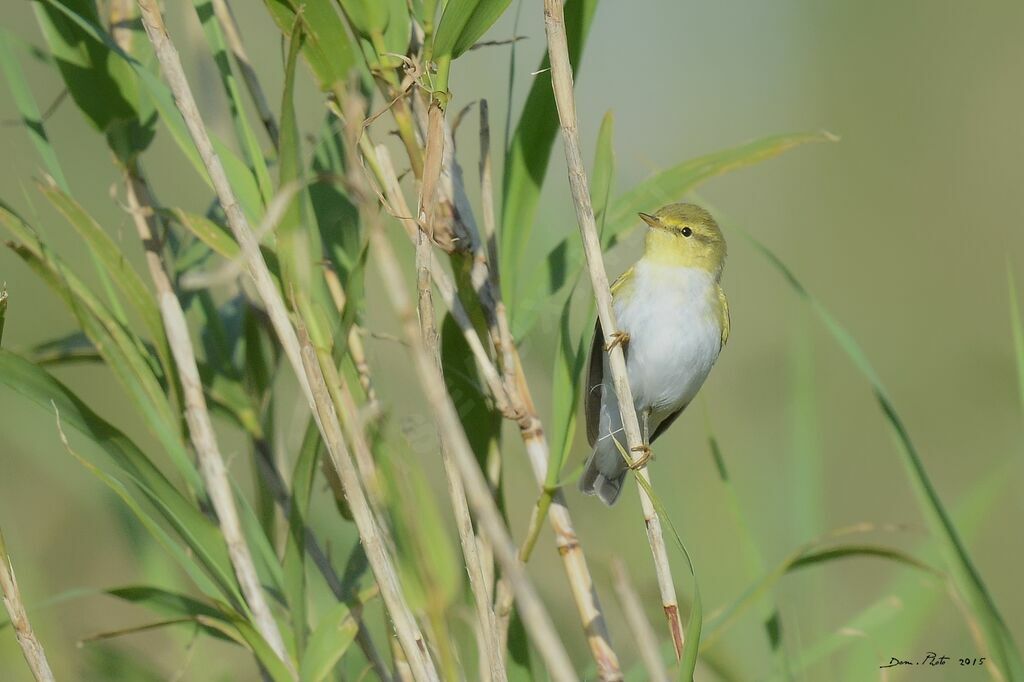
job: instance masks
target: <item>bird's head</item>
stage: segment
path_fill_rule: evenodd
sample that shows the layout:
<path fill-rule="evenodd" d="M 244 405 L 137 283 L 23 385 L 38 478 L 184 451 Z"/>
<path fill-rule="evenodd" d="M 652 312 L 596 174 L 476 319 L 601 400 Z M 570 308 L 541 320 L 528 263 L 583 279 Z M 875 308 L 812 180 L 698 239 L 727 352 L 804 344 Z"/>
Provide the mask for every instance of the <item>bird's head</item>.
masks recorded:
<path fill-rule="evenodd" d="M 694 204 L 684 203 L 674 203 L 662 207 L 655 214 L 639 213 L 640 218 L 649 226 L 645 241 L 645 258 L 651 261 L 675 266 L 701 268 L 719 277 L 724 266 L 727 250 L 723 234 L 713 217 L 704 209 Z"/>

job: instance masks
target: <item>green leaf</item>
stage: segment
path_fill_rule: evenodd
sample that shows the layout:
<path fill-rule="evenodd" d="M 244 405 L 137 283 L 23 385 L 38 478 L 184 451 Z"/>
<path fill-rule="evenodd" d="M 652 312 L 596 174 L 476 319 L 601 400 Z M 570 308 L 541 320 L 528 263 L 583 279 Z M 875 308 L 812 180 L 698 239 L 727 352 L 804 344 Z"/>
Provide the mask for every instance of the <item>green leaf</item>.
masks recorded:
<path fill-rule="evenodd" d="M 1022 323 L 1016 285 L 1012 270 L 1008 263 L 1007 268 L 1010 314 L 1010 320 L 1014 351 L 1016 361 L 1018 386 L 1021 410 L 1024 411 L 1024 323 Z"/>
<path fill-rule="evenodd" d="M 609 110 L 604 116 L 599 130 L 590 185 L 591 193 L 591 202 L 595 210 L 599 229 L 599 234 L 603 236 L 607 217 L 607 212 L 611 197 L 615 171 L 614 138 L 614 114 Z"/>
<path fill-rule="evenodd" d="M 310 205 L 301 152 L 299 131 L 294 104 L 295 71 L 300 48 L 305 39 L 305 24 L 297 20 L 290 37 L 281 109 L 281 128 L 278 157 L 280 162 L 278 192 L 285 193 L 298 183 L 299 190 L 289 205 L 281 220 L 278 232 L 278 252 L 281 264 L 284 287 L 292 296 L 309 329 L 314 345 L 323 348 L 331 348 L 337 323 L 337 309 L 332 302 L 319 266 L 311 269 L 309 263 L 321 263 L 323 259 L 323 247 L 319 224 L 310 218 L 316 217 Z"/>
<path fill-rule="evenodd" d="M 534 78 L 506 154 L 503 177 L 500 246 L 501 261 L 500 269 L 505 299 L 508 303 L 513 324 L 520 311 L 517 294 L 520 279 L 526 277 L 522 261 L 529 240 L 536 214 L 537 204 L 546 174 L 552 148 L 559 126 L 548 70 L 550 64 L 545 53 Z M 567 0 L 564 10 L 570 62 L 576 75 L 584 46 L 597 5 L 597 0 Z"/>
<path fill-rule="evenodd" d="M 448 56 L 453 59 L 457 58 L 476 43 L 497 20 L 509 5 L 511 0 L 448 0 L 443 12 L 435 35 L 432 54 L 435 59 Z"/>
<path fill-rule="evenodd" d="M 22 245 L 9 245 L 51 288 L 65 303 L 81 324 L 83 330 L 143 414 L 147 424 L 160 441 L 193 490 L 202 490 L 202 482 L 185 449 L 180 419 L 176 415 L 156 377 L 148 349 L 136 335 L 114 318 L 82 282 L 38 238 L 35 232 L 0 201 L 0 222 L 21 241 Z"/>
<path fill-rule="evenodd" d="M 743 613 L 759 603 L 783 577 L 799 569 L 847 558 L 870 557 L 879 558 L 895 562 L 940 579 L 943 575 L 931 566 L 902 551 L 882 546 L 862 544 L 834 544 L 837 539 L 850 535 L 879 530 L 874 525 L 863 524 L 825 534 L 820 538 L 805 544 L 792 552 L 770 571 L 753 583 L 735 600 L 709 619 L 704 640 L 701 644 L 701 650 L 710 649 L 723 634 Z"/>
<path fill-rule="evenodd" d="M 229 109 L 238 143 L 245 153 L 256 179 L 265 205 L 271 201 L 273 193 L 271 179 L 263 153 L 254 130 L 250 124 L 246 114 L 239 85 L 232 69 L 225 40 L 220 23 L 215 14 L 211 0 L 193 0 L 193 6 L 201 24 L 228 99 Z"/>
<path fill-rule="evenodd" d="M 2 344 L 3 335 L 6 319 L 6 313 L 8 305 L 8 295 L 5 284 L 0 289 L 0 344 Z"/>
<path fill-rule="evenodd" d="M 180 209 L 160 209 L 159 213 L 165 218 L 172 220 L 185 228 L 217 254 L 231 261 L 239 257 L 240 248 L 227 228 L 209 218 Z"/>
<path fill-rule="evenodd" d="M 170 91 L 162 81 L 134 58 L 120 49 L 106 31 L 98 26 L 95 20 L 81 14 L 55 0 L 40 0 L 39 4 L 60 12 L 73 26 L 73 30 L 81 33 L 80 41 L 90 40 L 129 66 L 137 77 L 137 82 L 155 107 L 160 119 L 166 126 L 172 137 L 199 175 L 208 185 L 212 186 L 204 164 L 193 143 L 183 119 L 175 104 Z M 211 134 L 211 141 L 240 204 L 250 220 L 255 221 L 261 214 L 261 196 L 255 179 L 246 164 L 226 145 L 215 135 Z M 96 49 L 91 42 L 88 49 Z"/>
<path fill-rule="evenodd" d="M 354 640 L 357 630 L 357 625 L 347 605 L 340 603 L 333 606 L 324 616 L 309 641 L 300 663 L 300 682 L 320 682 L 328 676 Z"/>
<path fill-rule="evenodd" d="M 608 228 L 609 238 L 615 238 L 637 223 L 636 214 L 641 211 L 650 211 L 663 204 L 680 200 L 683 195 L 705 180 L 771 159 L 799 146 L 810 143 L 835 142 L 838 138 L 827 132 L 816 132 L 777 135 L 763 138 L 693 159 L 661 172 L 642 182 L 613 202 L 609 212 Z"/>
<path fill-rule="evenodd" d="M 577 416 L 581 390 L 582 376 L 587 357 L 590 326 L 589 321 L 592 316 L 593 303 L 589 300 L 586 331 L 574 334 L 570 327 L 571 304 L 573 299 L 571 294 L 565 303 L 560 317 L 558 339 L 553 370 L 551 420 L 551 454 L 545 483 L 550 486 L 556 485 L 565 462 L 571 450 L 577 423 Z"/>
<path fill-rule="evenodd" d="M 211 605 L 176 592 L 153 586 L 130 586 L 109 590 L 108 594 L 124 601 L 141 606 L 165 616 L 194 619 L 209 634 L 238 643 L 252 651 L 274 682 L 294 682 L 293 678 L 281 661 L 265 641 L 238 613 L 221 605 Z"/>
<path fill-rule="evenodd" d="M 0 349 L 0 385 L 5 385 L 47 410 L 57 410 L 63 424 L 73 428 L 106 453 L 118 470 L 135 484 L 188 545 L 223 592 L 241 601 L 240 595 L 223 540 L 218 528 L 183 496 L 143 452 L 128 438 L 94 412 L 69 390 L 44 370 L 7 351 Z"/>
<path fill-rule="evenodd" d="M 118 290 L 141 317 L 154 343 L 166 374 L 170 375 L 174 369 L 159 309 L 153 295 L 125 257 L 123 248 L 117 245 L 102 228 L 85 210 L 80 204 L 58 188 L 39 184 L 39 190 L 68 221 L 101 262 L 105 270 Z"/>
<path fill-rule="evenodd" d="M 336 92 L 346 84 L 351 70 L 357 66 L 357 54 L 340 16 L 330 0 L 264 0 L 271 16 L 284 35 L 290 35 L 295 25 L 297 13 L 300 9 L 305 28 L 306 39 L 302 47 L 302 54 L 313 72 L 321 92 Z"/>
<path fill-rule="evenodd" d="M 879 376 L 854 338 L 802 284 L 777 255 L 747 232 L 734 227 L 776 268 L 798 296 L 807 303 L 870 385 L 880 408 L 892 433 L 900 460 L 906 472 L 919 507 L 945 558 L 953 583 L 977 619 L 986 645 L 994 662 L 1008 679 L 1024 678 L 1024 664 L 1011 635 L 927 473 L 907 430 Z"/>
<path fill-rule="evenodd" d="M 138 93 L 131 70 L 126 64 L 115 58 L 103 44 L 94 41 L 82 25 L 69 16 L 74 15 L 93 25 L 99 25 L 99 18 L 94 0 L 51 0 L 34 5 L 38 22 L 68 90 L 79 109 L 96 128 L 107 135 L 120 158 L 125 159 L 127 154 L 138 153 L 147 146 L 153 135 L 152 122 L 140 121 Z"/>
<path fill-rule="evenodd" d="M 116 476 L 107 473 L 80 454 L 71 446 L 65 434 L 61 434 L 66 449 L 84 468 L 95 476 L 117 495 L 129 510 L 162 548 L 174 558 L 200 590 L 212 597 L 228 598 L 228 595 L 209 578 L 194 553 L 185 551 L 179 541 L 174 540 L 152 514 L 148 506 L 143 505 L 133 494 L 125 483 Z"/>
<path fill-rule="evenodd" d="M 32 347 L 27 354 L 32 362 L 41 366 L 58 365 L 79 362 L 102 362 L 103 359 L 87 336 L 82 331 L 76 331 L 64 336 L 42 342 Z"/>
<path fill-rule="evenodd" d="M 17 59 L 12 51 L 13 38 L 10 32 L 5 29 L 0 29 L 0 68 L 4 72 L 15 105 L 32 142 L 43 161 L 46 170 L 59 186 L 69 192 L 69 187 L 58 160 L 56 153 L 49 140 L 44 125 L 44 121 Z"/>
<path fill-rule="evenodd" d="M 283 592 L 288 605 L 295 635 L 301 650 L 307 625 L 306 539 L 307 527 L 306 523 L 316 470 L 322 445 L 315 420 L 309 419 L 293 472 L 292 481 L 292 492 L 288 517 L 289 534 L 285 546 L 282 571 Z"/>
<path fill-rule="evenodd" d="M 712 429 L 710 416 L 705 408 L 705 417 L 709 448 L 725 491 L 728 505 L 734 526 L 737 531 L 734 543 L 746 566 L 749 579 L 754 579 L 764 572 L 765 560 L 745 515 L 736 489 L 728 473 L 723 452 Z M 782 645 L 782 634 L 780 628 L 781 618 L 776 599 L 762 600 L 759 619 L 765 626 L 765 633 L 774 657 L 780 664 L 784 661 L 785 649 Z"/>
<path fill-rule="evenodd" d="M 828 133 L 800 133 L 796 134 L 771 136 L 716 152 L 684 162 L 672 168 L 658 173 L 612 201 L 608 209 L 603 229 L 603 245 L 606 249 L 613 245 L 631 228 L 638 224 L 636 212 L 653 210 L 663 204 L 678 201 L 688 192 L 707 179 L 772 158 L 803 144 L 814 142 L 835 141 L 835 137 Z M 529 279 L 528 289 L 519 293 L 516 307 L 520 312 L 514 320 L 514 335 L 518 338 L 527 332 L 545 307 L 545 302 L 575 279 L 583 264 L 582 244 L 576 234 L 570 234 L 560 240 Z"/>

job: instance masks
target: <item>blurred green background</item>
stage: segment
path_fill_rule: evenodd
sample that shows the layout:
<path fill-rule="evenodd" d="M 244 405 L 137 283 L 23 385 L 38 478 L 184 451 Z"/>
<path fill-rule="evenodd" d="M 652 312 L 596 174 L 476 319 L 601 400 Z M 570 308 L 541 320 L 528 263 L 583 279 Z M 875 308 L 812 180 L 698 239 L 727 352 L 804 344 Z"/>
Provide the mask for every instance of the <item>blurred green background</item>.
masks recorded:
<path fill-rule="evenodd" d="M 1024 5 L 1018 2 L 959 3 L 927 0 L 662 2 L 603 3 L 599 8 L 576 83 L 584 147 L 591 150 L 604 112 L 615 112 L 616 194 L 653 172 L 689 158 L 771 133 L 828 129 L 842 142 L 812 145 L 708 183 L 700 195 L 717 213 L 731 246 L 724 282 L 732 310 L 732 338 L 698 401 L 658 445 L 653 481 L 695 560 L 707 614 L 731 600 L 758 575 L 709 452 L 707 422 L 714 428 L 754 542 L 770 567 L 803 542 L 831 528 L 867 521 L 908 525 L 883 541 L 934 558 L 882 417 L 866 383 L 779 276 L 730 226 L 741 226 L 772 247 L 859 340 L 886 383 L 1017 642 L 1024 641 L 1023 540 L 1024 420 L 1016 383 L 1008 298 L 1008 268 L 1024 283 L 1024 204 L 1020 200 L 1024 146 Z M 172 582 L 163 554 L 136 527 L 113 496 L 63 451 L 51 416 L 0 390 L 0 518 L 30 607 L 58 595 L 160 578 Z M 795 678 L 877 680 L 888 657 L 915 658 L 930 650 L 956 657 L 980 655 L 959 611 L 938 586 L 891 564 L 858 558 L 785 577 L 777 593 L 787 651 L 793 659 L 882 599 L 899 599 L 889 617 Z M 60 679 L 110 679 L 115 653 L 141 654 L 150 664 L 125 679 L 255 679 L 252 663 L 236 650 L 204 639 L 193 646 L 185 633 L 151 633 L 77 647 L 82 637 L 144 620 L 139 611 L 88 593 L 31 612 Z M 658 598 L 634 489 L 612 511 L 568 488 L 571 506 L 625 665 L 637 660 L 607 581 L 611 555 L 624 556 L 658 627 Z M 74 192 L 135 260 L 142 257 L 128 218 L 110 189 L 119 179 L 105 145 L 67 99 L 45 123 Z M 93 267 L 71 230 L 32 194 L 42 168 L 5 88 L 0 96 L 0 196 L 37 221 L 50 241 L 89 279 Z M 20 350 L 72 330 L 74 321 L 44 285 L 10 252 L 2 250 L 0 274 L 11 295 L 4 346 Z M 230 131 L 221 91 L 191 6 L 167 2 L 168 20 L 209 124 Z M 486 96 L 499 141 L 506 109 L 509 46 L 481 49 L 460 60 L 452 74 L 453 107 Z M 419 441 L 432 438 L 430 420 L 392 343 L 369 339 L 370 362 L 397 422 Z M 98 365 L 61 369 L 58 374 L 99 412 L 144 444 L 152 443 L 109 373 Z M 163 132 L 144 162 L 164 202 L 205 210 L 209 195 Z M 770 678 L 774 666 L 758 618 L 749 616 L 709 653 L 738 680 Z M 512 109 L 517 112 L 544 47 L 540 2 L 525 2 L 514 28 L 515 4 L 488 37 L 526 36 L 517 46 Z M 539 260 L 559 238 L 576 230 L 558 141 L 530 251 Z M 587 654 L 547 529 L 530 567 L 581 666 Z M 235 3 L 244 38 L 273 103 L 281 88 L 280 36 L 261 7 Z M 522 343 L 523 355 L 544 415 L 556 319 L 548 313 Z M 513 531 L 521 537 L 534 496 L 525 458 L 515 437 L 506 439 Z M 61 81 L 16 43 L 16 50 L 42 109 L 61 93 Z M 0 24 L 25 43 L 42 46 L 30 3 L 7 3 L 0 11 Z M 10 630 L 0 631 L 0 680 L 29 680 Z M 306 71 L 302 72 L 299 108 L 304 130 L 316 130 L 324 109 Z M 987 679 L 984 670 L 946 668 L 939 671 L 890 671 L 889 679 Z M 353 545 L 353 531 L 326 514 L 319 530 L 339 558 Z M 636 233 L 606 257 L 615 275 L 638 255 Z M 458 148 L 466 169 L 476 169 L 476 124 L 466 126 Z M 250 479 L 244 450 L 223 446 L 244 486 Z M 393 332 L 394 320 L 371 304 L 368 328 Z M 427 470 L 437 468 L 434 450 L 414 448 Z M 681 559 L 676 561 L 680 594 L 690 594 Z M 570 466 L 586 456 L 580 436 Z"/>

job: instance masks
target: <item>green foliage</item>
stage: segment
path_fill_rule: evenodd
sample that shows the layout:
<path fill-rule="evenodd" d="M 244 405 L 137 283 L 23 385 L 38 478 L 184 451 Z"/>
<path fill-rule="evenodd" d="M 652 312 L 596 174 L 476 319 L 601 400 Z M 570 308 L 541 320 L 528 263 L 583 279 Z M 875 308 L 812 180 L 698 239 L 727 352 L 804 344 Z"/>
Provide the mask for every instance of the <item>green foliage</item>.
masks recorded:
<path fill-rule="evenodd" d="M 259 662 L 261 667 L 274 682 L 290 682 L 295 679 L 263 639 L 241 615 L 229 609 L 214 607 L 181 594 L 160 588 L 147 586 L 134 586 L 109 590 L 110 595 L 127 602 L 145 607 L 157 613 L 175 618 L 193 620 L 214 636 L 227 639 L 251 651 Z"/>
<path fill-rule="evenodd" d="M 1021 410 L 1024 411 L 1024 326 L 1022 322 L 1016 284 L 1012 269 L 1008 265 L 1007 269 L 1010 312 L 1010 318 L 1012 338 L 1017 370 L 1017 376 Z"/>
<path fill-rule="evenodd" d="M 241 600 L 223 541 L 215 525 L 186 499 L 151 460 L 132 441 L 90 409 L 68 389 L 46 372 L 9 351 L 0 350 L 0 382 L 46 410 L 55 410 L 63 424 L 72 427 L 97 448 L 106 453 L 120 478 L 137 490 L 145 501 L 153 507 L 164 521 L 173 527 L 194 554 L 194 558 L 216 585 L 222 598 Z M 148 527 L 151 531 L 159 527 L 154 523 Z M 139 499 L 134 492 L 129 494 L 133 500 Z"/>
<path fill-rule="evenodd" d="M 529 311 L 531 301 L 525 306 L 519 303 L 517 294 L 521 274 L 526 275 L 523 259 L 535 219 L 540 193 L 546 174 L 552 146 L 558 130 L 558 119 L 551 87 L 548 58 L 545 53 L 537 70 L 538 76 L 533 80 L 506 154 L 502 184 L 502 203 L 500 243 L 500 267 L 504 296 L 509 306 L 517 339 L 525 327 L 517 322 L 524 309 Z M 597 0 L 568 0 L 564 9 L 570 63 L 577 74 L 582 53 L 597 6 Z"/>
<path fill-rule="evenodd" d="M 41 114 L 12 48 L 14 43 L 12 34 L 5 29 L 0 29 L 0 66 L 7 80 L 13 100 L 33 144 L 43 160 L 45 168 L 58 186 L 68 192 L 68 184 L 55 152 L 47 135 Z"/>
<path fill-rule="evenodd" d="M 19 60 L 23 49 L 11 33 L 0 29 L 0 61 L 14 105 L 51 181 L 39 189 L 95 258 L 104 300 L 12 208 L 0 203 L 0 222 L 17 240 L 9 246 L 71 312 L 78 328 L 19 354 L 0 349 L 0 383 L 55 415 L 66 451 L 120 500 L 124 516 L 134 519 L 188 580 L 188 589 L 144 585 L 109 590 L 108 595 L 151 611 L 159 620 L 96 636 L 95 640 L 176 626 L 244 648 L 273 682 L 296 679 L 255 628 L 190 451 L 177 373 L 156 297 L 84 198 L 72 193 Z M 259 224 L 276 197 L 292 197 L 282 219 L 263 238 L 262 250 L 296 323 L 310 330 L 321 362 L 331 362 L 340 380 L 356 388 L 358 362 L 349 341 L 374 297 L 359 183 L 353 183 L 355 151 L 346 148 L 339 116 L 350 82 L 378 86 L 410 156 L 412 175 L 419 175 L 415 121 L 426 90 L 447 88 L 451 66 L 488 32 L 511 3 L 505 0 L 329 0 L 263 0 L 268 13 L 284 38 L 280 130 L 265 150 L 246 112 L 241 80 L 212 0 L 191 1 L 206 40 L 197 44 L 214 63 L 234 137 L 213 143 L 250 223 Z M 356 541 L 342 577 L 336 576 L 330 543 L 352 541 L 351 513 L 332 469 L 325 465 L 335 507 L 316 503 L 323 446 L 315 419 L 293 413 L 280 397 L 295 389 L 265 311 L 244 282 L 228 292 L 192 289 L 187 277 L 242 257 L 217 205 L 208 210 L 176 206 L 152 206 L 164 230 L 159 248 L 201 347 L 200 381 L 230 448 L 252 454 L 260 474 L 253 497 L 233 481 L 243 532 L 302 682 L 360 677 L 367 648 L 358 622 L 391 636 L 386 617 L 363 608 L 376 593 L 365 555 Z M 773 566 L 764 559 L 715 434 L 708 438 L 752 583 L 706 620 L 694 566 L 665 506 L 641 480 L 688 566 L 694 582 L 679 677 L 690 681 L 699 656 L 715 670 L 726 670 L 711 649 L 750 614 L 764 624 L 775 655 L 769 679 L 801 675 L 848 646 L 846 634 L 828 631 L 784 658 L 777 588 L 783 578 L 848 559 L 879 559 L 900 569 L 883 597 L 847 619 L 848 628 L 891 633 L 893 642 L 909 648 L 951 581 L 1004 678 L 1024 677 L 1020 656 L 881 382 L 856 342 L 772 252 L 755 240 L 755 247 L 785 277 L 867 379 L 888 423 L 922 511 L 945 558 L 948 573 L 931 568 L 926 542 L 911 552 L 833 532 L 800 546 Z M 537 208 L 558 126 L 545 56 L 505 150 L 499 256 L 506 303 L 520 343 L 540 319 L 557 320 L 549 411 L 540 415 L 552 449 L 537 511 L 542 520 L 572 453 L 594 304 L 577 300 L 584 255 L 575 234 L 556 234 L 554 248 L 535 263 L 528 261 Z M 357 392 L 368 414 L 338 414 L 365 429 L 386 489 L 373 503 L 402 584 L 444 678 L 456 679 L 480 655 L 462 619 L 468 594 L 446 514 L 425 472 L 440 464 L 432 432 L 399 440 L 390 414 L 392 395 L 371 404 L 369 389 Z M 115 43 L 95 0 L 40 0 L 34 6 L 48 51 L 34 55 L 59 74 L 80 113 L 106 140 L 121 170 L 136 170 L 158 131 L 164 131 L 204 183 L 208 173 L 136 22 L 126 21 L 136 39 L 129 49 Z M 608 111 L 598 133 L 590 184 L 604 248 L 613 248 L 636 225 L 635 214 L 683 197 L 700 182 L 771 158 L 805 143 L 834 140 L 827 132 L 772 136 L 684 161 L 615 196 L 614 119 Z M 503 420 L 483 386 L 461 330 L 448 315 L 441 326 L 443 376 L 479 463 L 487 469 L 503 455 L 499 500 L 538 497 L 532 482 L 520 490 L 516 446 L 500 443 Z M 100 363 L 118 382 L 156 443 L 132 440 L 50 373 L 75 362 Z M 805 456 L 796 476 L 803 488 L 821 485 L 809 454 L 819 419 L 813 408 L 813 367 L 806 336 L 798 336 L 794 427 Z M 298 66 L 303 58 L 328 101 L 325 122 L 315 135 L 303 129 Z M 598 0 L 568 0 L 565 8 L 571 64 L 578 67 Z M 460 254 L 450 261 L 460 298 L 484 340 L 488 323 L 469 275 L 470 259 Z M 971 507 L 956 519 L 969 536 L 990 512 L 1007 472 L 973 490 Z M 507 656 L 511 679 L 533 679 L 526 629 L 513 612 Z M 1010 322 L 1024 406 L 1024 327 L 1010 270 Z M 107 676 L 156 674 L 127 660 L 110 663 Z M 802 501 L 804 538 L 822 519 L 810 496 Z M 306 428 L 296 451 L 284 414 Z M 890 594 L 915 597 L 899 618 Z M 174 181 L 173 172 L 154 166 L 153 185 Z M 363 145 L 380 132 L 369 120 L 359 131 Z M 6 317 L 6 293 L 0 293 L 0 342 Z M 328 536 L 319 538 L 322 509 L 330 515 Z M 423 67 L 416 84 L 406 80 L 411 64 Z M 370 363 L 392 358 L 376 346 Z"/>
<path fill-rule="evenodd" d="M 835 137 L 827 133 L 801 133 L 797 134 L 771 136 L 696 158 L 656 174 L 610 202 L 602 217 L 602 243 L 607 248 L 612 248 L 632 227 L 637 226 L 636 213 L 678 200 L 705 180 L 767 160 L 803 144 L 814 142 L 834 141 Z M 545 307 L 544 303 L 575 280 L 584 262 L 581 241 L 571 233 L 563 238 L 551 249 L 543 262 L 535 268 L 527 289 L 520 293 L 513 330 L 517 337 L 528 332 Z"/>
<path fill-rule="evenodd" d="M 1024 675 L 1024 664 L 1008 629 L 988 591 L 948 513 L 932 483 L 917 451 L 879 376 L 854 338 L 804 286 L 774 252 L 746 232 L 741 232 L 779 272 L 798 296 L 806 302 L 870 385 L 880 408 L 892 433 L 897 452 L 906 472 L 919 507 L 944 556 L 953 583 L 977 620 L 990 654 L 1005 676 L 1013 680 Z"/>
<path fill-rule="evenodd" d="M 511 0 L 448 0 L 438 25 L 433 44 L 434 59 L 444 57 L 457 58 L 473 46 L 505 11 Z"/>
<path fill-rule="evenodd" d="M 322 619 L 320 624 L 313 633 L 301 661 L 300 670 L 300 682 L 320 682 L 328 677 L 355 638 L 357 627 L 346 604 L 340 603 L 333 606 Z"/>
<path fill-rule="evenodd" d="M 272 185 L 266 161 L 256 135 L 246 115 L 238 82 L 231 67 L 226 44 L 221 25 L 214 12 L 212 0 L 193 0 L 193 6 L 202 25 L 204 34 L 211 52 L 229 103 L 229 112 L 234 126 L 236 139 L 246 155 L 249 165 L 256 178 L 264 204 L 269 203 L 272 198 Z"/>
<path fill-rule="evenodd" d="M 153 136 L 151 122 L 143 120 L 144 107 L 140 103 L 132 72 L 128 65 L 117 58 L 83 26 L 82 21 L 98 25 L 99 19 L 94 0 L 52 0 L 34 5 L 45 39 L 72 97 L 80 110 L 97 129 L 107 135 L 113 149 L 124 158 L 145 148 Z"/>
<path fill-rule="evenodd" d="M 356 63 L 356 54 L 341 17 L 330 0 L 263 0 L 273 20 L 284 35 L 290 35 L 299 17 L 303 23 L 306 37 L 302 49 L 303 55 L 323 92 L 334 92 L 344 85 Z"/>

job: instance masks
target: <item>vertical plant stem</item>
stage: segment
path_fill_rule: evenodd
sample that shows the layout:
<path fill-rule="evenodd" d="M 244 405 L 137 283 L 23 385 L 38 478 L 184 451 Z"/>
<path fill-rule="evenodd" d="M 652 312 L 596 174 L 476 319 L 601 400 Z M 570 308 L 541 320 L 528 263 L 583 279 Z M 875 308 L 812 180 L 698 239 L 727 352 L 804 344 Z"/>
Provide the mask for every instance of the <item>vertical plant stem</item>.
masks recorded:
<path fill-rule="evenodd" d="M 427 235 L 432 234 L 438 201 L 437 184 L 440 173 L 444 145 L 443 130 L 444 111 L 437 101 L 431 102 L 427 144 L 419 204 L 419 216 L 421 225 L 415 236 L 419 326 L 423 350 L 432 358 L 436 372 L 440 374 L 442 370 L 431 285 L 433 252 Z M 441 455 L 448 483 L 449 492 L 477 614 L 478 626 L 481 632 L 482 656 L 487 660 L 491 681 L 498 682 L 507 679 L 497 627 L 470 513 L 463 480 L 457 465 L 452 458 L 449 434 L 442 431 L 439 435 Z"/>
<path fill-rule="evenodd" d="M 243 533 L 226 466 L 220 451 L 210 417 L 185 316 L 164 265 L 157 236 L 158 226 L 149 190 L 137 168 L 125 168 L 125 178 L 129 208 L 144 249 L 148 268 L 156 289 L 159 308 L 170 347 L 182 386 L 185 416 L 191 440 L 201 472 L 245 600 L 252 612 L 256 628 L 296 679 L 297 671 L 289 656 L 259 579 L 251 553 Z"/>
<path fill-rule="evenodd" d="M 419 628 L 401 590 L 395 569 L 366 498 L 347 447 L 313 347 L 306 336 L 304 345 L 300 346 L 298 335 L 293 327 L 281 294 L 276 288 L 256 239 L 236 198 L 220 160 L 214 151 L 183 70 L 179 56 L 168 34 L 155 0 L 138 0 L 142 13 L 143 24 L 193 140 L 208 172 L 231 230 L 239 244 L 251 276 L 284 351 L 312 408 L 332 460 L 340 476 L 370 564 L 399 639 L 417 681 L 433 682 L 439 678 Z"/>
<path fill-rule="evenodd" d="M 497 682 L 507 679 L 495 616 L 492 607 L 477 540 L 474 530 L 462 477 L 442 432 L 440 446 L 441 456 L 448 484 L 448 488 L 477 615 L 477 627 L 480 632 L 481 657 L 486 660 L 490 681 Z M 441 360 L 431 287 L 431 245 L 424 232 L 419 230 L 417 237 L 416 258 L 418 300 L 418 313 L 421 335 L 425 349 L 431 356 L 437 371 L 441 372 Z"/>
<path fill-rule="evenodd" d="M 516 421 L 535 478 L 540 486 L 545 486 L 550 451 L 541 420 L 537 415 L 516 347 L 511 341 L 507 346 L 512 355 L 513 378 L 509 386 L 496 381 L 497 372 L 482 348 L 480 339 L 451 284 L 435 262 L 432 268 L 435 284 L 472 349 L 482 373 L 500 410 Z M 607 626 L 583 550 L 575 531 L 571 516 L 560 489 L 551 491 L 551 506 L 547 516 L 587 641 L 602 680 L 620 680 L 622 676 L 617 656 L 612 648 Z M 380 185 L 393 209 L 398 216 L 410 216 L 386 156 L 377 152 L 368 144 L 360 143 L 360 147 Z M 484 276 L 479 298 L 480 304 L 488 318 L 500 320 L 504 317 L 499 313 L 500 291 L 490 289 L 488 276 Z M 512 592 L 508 585 L 498 584 L 498 590 L 506 590 L 507 598 L 495 601 L 508 606 L 503 610 L 495 610 L 500 633 L 504 642 L 511 613 Z M 416 222 L 411 219 L 402 220 L 411 239 L 415 238 Z"/>
<path fill-rule="evenodd" d="M 371 237 L 388 294 L 403 326 L 404 332 L 411 349 L 416 370 L 437 424 L 463 477 L 468 500 L 478 521 L 491 540 L 497 557 L 508 577 L 515 593 L 523 621 L 552 678 L 558 681 L 578 679 L 544 605 L 516 556 L 516 549 L 473 453 L 440 373 L 424 347 L 417 328 L 415 311 L 406 292 L 401 271 L 387 238 L 380 226 L 372 226 Z"/>
<path fill-rule="evenodd" d="M 581 151 L 573 91 L 573 81 L 561 0 L 544 0 L 545 29 L 551 66 L 551 78 L 561 129 L 568 170 L 569 181 L 599 316 L 609 353 L 609 367 L 618 400 L 629 453 L 643 446 L 641 434 L 627 375 L 624 351 L 621 344 L 612 343 L 618 329 L 615 319 L 608 279 L 605 269 Z M 638 481 L 640 496 L 648 538 L 654 560 L 663 607 L 678 659 L 683 651 L 683 633 L 676 595 L 660 520 L 643 484 Z M 635 471 L 650 486 L 650 477 L 645 465 Z"/>
<path fill-rule="evenodd" d="M 646 616 L 639 597 L 631 580 L 625 564 L 619 557 L 615 557 L 612 564 L 613 584 L 626 620 L 637 646 L 640 656 L 651 682 L 668 682 L 669 676 L 663 661 L 658 643 L 658 638 Z"/>
<path fill-rule="evenodd" d="M 477 259 L 487 257 L 489 287 L 495 293 L 493 297 L 498 330 L 496 342 L 496 350 L 501 361 L 506 385 L 512 384 L 515 379 L 515 368 L 514 347 L 503 300 L 500 295 L 500 278 L 496 236 L 494 198 L 490 144 L 489 106 L 485 99 L 479 102 L 480 128 L 480 170 L 481 202 L 484 230 L 483 240 L 477 239 L 480 244 Z"/>
<path fill-rule="evenodd" d="M 37 682 L 54 682 L 55 679 L 42 646 L 35 634 L 24 607 L 11 560 L 8 555 L 2 531 L 0 531 L 0 594 L 15 633 L 16 638 L 29 667 Z"/>

